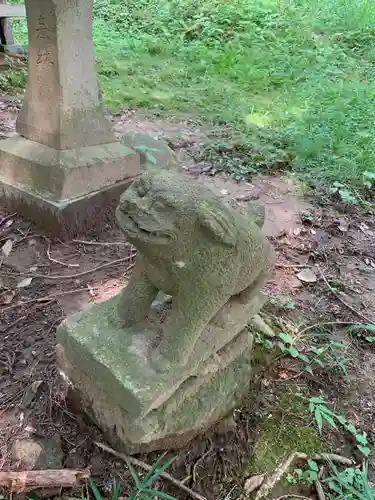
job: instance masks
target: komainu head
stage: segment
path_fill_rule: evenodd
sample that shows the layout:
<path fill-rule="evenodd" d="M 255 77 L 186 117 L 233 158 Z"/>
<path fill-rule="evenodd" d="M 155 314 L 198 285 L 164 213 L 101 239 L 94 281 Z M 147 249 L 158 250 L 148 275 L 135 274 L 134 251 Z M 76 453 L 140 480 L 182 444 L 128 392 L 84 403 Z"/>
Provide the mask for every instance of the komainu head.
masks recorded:
<path fill-rule="evenodd" d="M 143 249 L 152 244 L 156 249 L 162 247 L 162 253 L 175 253 L 174 248 L 183 251 L 184 245 L 189 245 L 203 239 L 208 239 L 224 246 L 231 247 L 236 246 L 238 235 L 235 221 L 232 213 L 210 189 L 181 174 L 172 172 L 148 172 L 142 174 L 128 189 L 121 197 L 116 213 L 119 224 L 126 236 L 135 246 Z"/>

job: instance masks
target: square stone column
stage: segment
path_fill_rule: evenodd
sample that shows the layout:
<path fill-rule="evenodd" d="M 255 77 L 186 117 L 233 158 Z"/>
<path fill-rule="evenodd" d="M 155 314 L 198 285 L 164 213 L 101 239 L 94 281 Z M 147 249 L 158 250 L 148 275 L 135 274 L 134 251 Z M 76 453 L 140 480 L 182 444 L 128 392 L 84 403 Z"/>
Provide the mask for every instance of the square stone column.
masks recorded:
<path fill-rule="evenodd" d="M 75 233 L 103 222 L 102 216 L 111 216 L 119 195 L 129 184 L 139 172 L 139 156 L 135 151 L 116 141 L 110 122 L 105 116 L 96 74 L 92 35 L 92 16 L 93 0 L 26 0 L 29 46 L 29 75 L 23 105 L 18 117 L 16 128 L 18 135 L 12 138 L 0 141 L 0 194 L 2 205 L 27 216 L 39 224 L 57 233 Z"/>

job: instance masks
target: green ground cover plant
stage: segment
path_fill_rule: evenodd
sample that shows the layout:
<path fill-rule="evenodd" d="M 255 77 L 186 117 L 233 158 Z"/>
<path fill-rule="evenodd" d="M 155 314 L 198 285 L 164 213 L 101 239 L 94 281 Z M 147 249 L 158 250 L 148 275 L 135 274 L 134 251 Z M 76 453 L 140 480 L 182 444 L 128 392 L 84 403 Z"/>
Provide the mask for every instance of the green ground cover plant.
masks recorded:
<path fill-rule="evenodd" d="M 94 0 L 94 34 L 99 74 L 105 100 L 110 110 L 118 110 L 124 107 L 135 106 L 167 116 L 186 114 L 199 120 L 230 124 L 239 132 L 243 147 L 251 161 L 245 161 L 242 154 L 238 161 L 224 162 L 224 168 L 238 177 L 261 169 L 288 168 L 298 173 L 308 184 L 318 187 L 330 187 L 332 193 L 348 203 L 361 203 L 363 199 L 372 200 L 374 191 L 372 180 L 375 176 L 373 131 L 375 127 L 375 74 L 373 68 L 375 57 L 375 2 L 370 0 L 234 0 L 227 2 L 220 0 L 128 0 Z M 18 38 L 22 41 L 26 39 L 25 22 L 17 22 L 15 26 Z"/>

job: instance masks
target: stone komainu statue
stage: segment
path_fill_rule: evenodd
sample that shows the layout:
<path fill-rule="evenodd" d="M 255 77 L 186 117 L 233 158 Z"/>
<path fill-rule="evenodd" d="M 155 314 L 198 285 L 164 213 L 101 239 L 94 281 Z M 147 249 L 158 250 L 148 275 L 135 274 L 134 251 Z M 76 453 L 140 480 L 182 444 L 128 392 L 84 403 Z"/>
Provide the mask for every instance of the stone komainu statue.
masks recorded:
<path fill-rule="evenodd" d="M 160 291 L 172 296 L 172 307 L 163 328 L 159 344 L 151 353 L 151 359 L 156 369 L 160 371 L 181 367 L 187 364 L 198 340 L 208 324 L 220 323 L 227 308 L 231 308 L 233 303 L 241 304 L 255 302 L 274 264 L 275 256 L 273 248 L 261 231 L 251 214 L 229 208 L 210 189 L 179 173 L 156 171 L 142 174 L 122 196 L 116 214 L 120 226 L 127 238 L 138 250 L 135 271 L 127 287 L 123 289 L 119 298 L 118 312 L 124 327 L 130 327 L 144 320 L 150 311 L 151 305 Z"/>

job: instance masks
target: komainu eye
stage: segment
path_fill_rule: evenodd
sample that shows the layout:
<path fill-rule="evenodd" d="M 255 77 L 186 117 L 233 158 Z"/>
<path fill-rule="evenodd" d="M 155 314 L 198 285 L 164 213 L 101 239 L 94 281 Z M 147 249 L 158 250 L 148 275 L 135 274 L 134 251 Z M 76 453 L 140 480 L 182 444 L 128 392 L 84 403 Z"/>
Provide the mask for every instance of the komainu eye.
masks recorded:
<path fill-rule="evenodd" d="M 142 184 L 139 184 L 137 187 L 137 192 L 140 197 L 144 197 L 147 193 L 146 189 L 145 188 Z"/>
<path fill-rule="evenodd" d="M 156 210 L 163 210 L 165 208 L 165 204 L 161 201 L 160 200 L 156 200 L 153 204 L 153 208 Z"/>
<path fill-rule="evenodd" d="M 151 188 L 151 183 L 150 179 L 146 178 L 140 178 L 136 187 L 137 188 L 137 192 L 140 197 L 145 197 L 148 192 Z"/>

